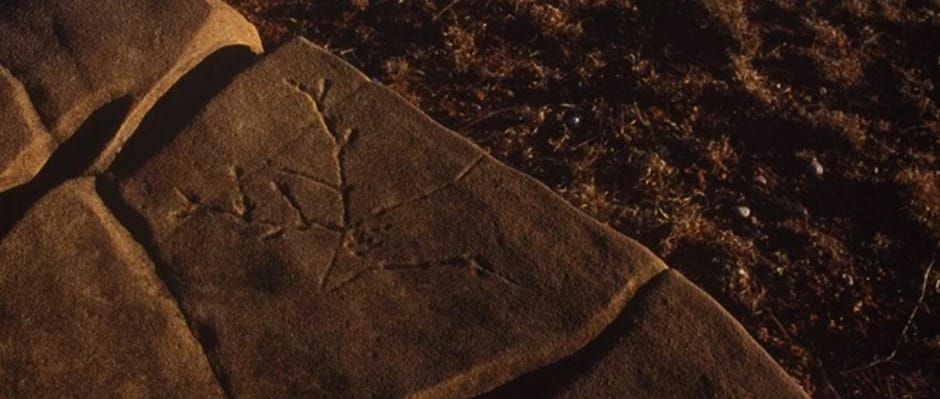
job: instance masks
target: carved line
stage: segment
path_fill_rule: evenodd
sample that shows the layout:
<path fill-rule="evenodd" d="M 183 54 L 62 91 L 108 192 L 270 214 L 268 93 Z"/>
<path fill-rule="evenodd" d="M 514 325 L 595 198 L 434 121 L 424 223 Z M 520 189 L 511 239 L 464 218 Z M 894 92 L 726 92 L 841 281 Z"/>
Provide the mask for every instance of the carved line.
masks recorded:
<path fill-rule="evenodd" d="M 330 137 L 336 147 L 339 147 L 340 137 L 334 134 L 326 125 L 325 117 L 322 112 L 322 106 L 321 101 L 324 97 L 325 93 L 316 93 L 306 86 L 292 79 L 286 78 L 283 82 L 289 87 L 306 98 L 311 107 L 314 111 L 313 114 L 317 120 L 330 133 Z"/>
<path fill-rule="evenodd" d="M 339 183 L 338 187 L 303 173 L 289 170 L 280 170 L 279 172 L 299 177 L 339 192 L 342 202 L 341 224 L 338 231 L 342 233 L 331 255 L 330 260 L 320 279 L 320 287 L 325 289 L 338 260 L 340 252 L 349 237 L 351 225 L 363 222 L 351 223 L 349 212 L 350 208 L 349 195 L 351 189 L 347 179 L 345 167 L 345 153 L 350 143 L 354 141 L 356 130 L 349 129 L 339 132 L 329 124 L 324 114 L 322 101 L 325 97 L 327 82 L 323 79 L 317 81 L 318 86 L 316 91 L 292 79 L 285 79 L 284 83 L 307 99 L 317 121 L 328 134 L 334 145 L 334 159 Z M 436 267 L 468 266 L 471 270 L 483 275 L 492 277 L 503 283 L 516 287 L 521 287 L 518 283 L 492 269 L 481 256 L 460 255 L 442 259 L 409 263 L 393 263 L 381 262 L 379 267 L 364 268 L 329 290 L 333 293 L 369 273 L 385 271 L 425 270 Z M 371 217 L 378 217 L 409 204 L 427 199 L 459 183 L 484 162 L 486 155 L 482 154 L 458 173 L 454 180 L 423 193 L 394 204 L 378 208 L 371 212 Z M 285 187 L 277 186 L 280 192 L 295 210 L 302 221 L 307 221 L 296 201 Z"/>
<path fill-rule="evenodd" d="M 309 220 L 300 207 L 297 201 L 285 183 L 279 183 L 271 180 L 271 187 L 275 192 L 280 194 L 285 201 L 293 210 L 297 219 L 297 225 L 299 230 L 306 230 L 310 226 Z"/>
<path fill-rule="evenodd" d="M 289 176 L 297 177 L 308 182 L 325 188 L 342 195 L 342 189 L 334 184 L 325 181 L 307 173 L 291 169 L 285 168 L 281 168 L 276 170 L 277 173 Z"/>
<path fill-rule="evenodd" d="M 332 232 L 342 232 L 342 227 L 339 227 L 332 225 L 319 222 L 307 217 L 303 211 L 296 197 L 295 197 L 286 183 L 279 183 L 271 180 L 271 186 L 274 191 L 277 192 L 294 211 L 298 221 L 295 230 L 304 231 L 311 227 L 315 227 Z"/>
<path fill-rule="evenodd" d="M 461 171 L 454 180 L 424 193 L 404 200 L 398 203 L 378 208 L 371 212 L 371 217 L 379 217 L 387 213 L 409 204 L 424 200 L 459 183 L 465 178 L 483 162 L 486 156 L 485 154 L 480 156 Z"/>
<path fill-rule="evenodd" d="M 426 261 L 422 261 L 411 263 L 389 263 L 381 265 L 383 270 L 412 270 L 419 269 L 424 270 L 436 267 L 445 267 L 468 266 L 471 270 L 496 278 L 505 283 L 517 287 L 521 287 L 518 283 L 496 271 L 489 265 L 485 258 L 479 255 L 465 255 L 453 256 L 437 260 Z"/>
<path fill-rule="evenodd" d="M 205 210 L 208 212 L 218 215 L 233 218 L 242 223 L 249 223 L 242 214 L 224 209 L 220 206 L 214 205 L 207 205 L 202 203 L 194 196 L 188 195 L 177 186 L 173 186 L 173 190 L 186 206 L 183 210 L 171 212 L 171 216 L 183 219 L 187 218 L 199 210 Z"/>
<path fill-rule="evenodd" d="M 329 290 L 335 292 L 349 285 L 367 274 L 387 271 L 390 272 L 416 270 L 426 270 L 434 268 L 455 267 L 468 267 L 471 271 L 479 273 L 486 276 L 494 278 L 501 282 L 516 288 L 523 288 L 520 284 L 493 269 L 483 257 L 479 255 L 458 255 L 435 260 L 430 260 L 407 263 L 395 263 L 379 262 L 381 266 L 362 269 L 350 277 L 340 282 L 334 287 Z"/>
<path fill-rule="evenodd" d="M 254 202 L 249 198 L 244 189 L 242 176 L 244 172 L 237 166 L 233 166 L 230 172 L 235 181 L 239 196 L 238 201 L 232 205 L 236 213 L 240 215 L 249 225 L 252 221 L 252 213 L 254 209 Z"/>
<path fill-rule="evenodd" d="M 327 121 L 323 111 L 322 99 L 325 99 L 328 83 L 324 78 L 317 81 L 317 91 L 312 90 L 308 87 L 292 79 L 285 79 L 284 83 L 307 99 L 311 106 L 312 112 L 317 121 L 326 132 L 334 145 L 333 150 L 334 159 L 339 185 L 333 189 L 338 189 L 341 198 L 342 210 L 340 226 L 336 230 L 341 233 L 339 241 L 332 254 L 329 262 L 320 279 L 320 286 L 325 287 L 332 272 L 335 267 L 340 252 L 348 234 L 350 221 L 349 212 L 349 196 L 350 188 L 347 182 L 344 163 L 345 153 L 348 146 L 354 139 L 355 131 L 349 128 L 342 132 L 336 132 Z M 300 210 L 294 202 L 294 208 Z"/>
<path fill-rule="evenodd" d="M 339 238 L 337 244 L 334 249 L 327 267 L 321 275 L 320 282 L 320 288 L 325 288 L 330 275 L 335 266 L 338 257 L 344 241 L 345 233 Z"/>

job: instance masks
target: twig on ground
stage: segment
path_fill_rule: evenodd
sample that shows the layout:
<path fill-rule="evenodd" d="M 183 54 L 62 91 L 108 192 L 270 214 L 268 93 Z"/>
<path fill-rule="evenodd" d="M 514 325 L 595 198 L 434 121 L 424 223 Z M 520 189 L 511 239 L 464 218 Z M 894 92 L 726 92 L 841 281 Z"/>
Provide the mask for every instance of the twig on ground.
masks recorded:
<path fill-rule="evenodd" d="M 908 331 L 912 324 L 925 300 L 928 285 L 932 270 L 936 262 L 936 251 L 940 249 L 940 244 L 939 242 L 933 259 L 929 264 L 924 273 L 919 297 L 903 328 L 899 337 L 891 353 L 884 357 L 877 358 L 870 362 L 860 366 L 850 369 L 841 371 L 841 375 L 846 375 L 869 369 L 885 363 L 890 362 L 895 358 L 901 345 L 908 340 Z"/>
<path fill-rule="evenodd" d="M 432 21 L 436 21 L 440 17 L 447 11 L 457 4 L 460 0 L 454 0 L 446 6 L 441 9 L 438 13 L 433 16 Z"/>
<path fill-rule="evenodd" d="M 506 107 L 504 108 L 498 109 L 484 114 L 464 124 L 458 128 L 458 131 L 463 131 L 479 123 L 496 116 L 509 112 L 514 111 L 520 107 Z"/>
<path fill-rule="evenodd" d="M 818 350 L 813 342 L 808 342 L 813 352 L 812 356 L 818 367 L 821 373 L 823 380 L 827 387 L 833 394 L 836 399 L 841 399 L 841 396 L 839 392 L 832 383 L 828 376 L 825 365 L 823 362 Z"/>

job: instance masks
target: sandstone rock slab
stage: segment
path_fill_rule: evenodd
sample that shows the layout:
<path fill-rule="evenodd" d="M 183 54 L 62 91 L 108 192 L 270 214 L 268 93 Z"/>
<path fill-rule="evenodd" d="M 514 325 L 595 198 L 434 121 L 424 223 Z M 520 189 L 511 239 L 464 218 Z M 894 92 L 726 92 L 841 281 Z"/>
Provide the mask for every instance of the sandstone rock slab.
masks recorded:
<path fill-rule="evenodd" d="M 112 170 L 119 198 L 146 223 L 153 252 L 173 277 L 182 307 L 196 328 L 212 338 L 211 356 L 225 377 L 230 395 L 245 397 L 471 397 L 562 358 L 584 346 L 614 320 L 637 289 L 666 267 L 645 248 L 577 211 L 538 182 L 503 165 L 327 52 L 299 39 L 274 52 L 239 77 L 161 151 L 142 165 L 117 159 Z"/>
<path fill-rule="evenodd" d="M 223 395 L 198 344 L 190 333 L 179 310 L 155 272 L 144 251 L 114 219 L 97 196 L 91 178 L 68 182 L 41 199 L 0 243 L 0 398 L 85 397 L 217 398 Z"/>
<path fill-rule="evenodd" d="M 487 395 L 486 399 L 511 398 L 525 396 L 560 398 L 649 398 L 677 399 L 714 398 L 807 398 L 801 388 L 749 335 L 718 303 L 676 271 L 670 270 L 657 276 L 641 289 L 616 322 L 612 324 L 599 340 L 577 355 L 560 363 L 522 378 Z"/>
<path fill-rule="evenodd" d="M 0 134 L 0 192 L 25 183 L 38 173 L 45 161 L 50 157 L 56 146 L 56 141 L 47 130 L 34 109 L 24 87 L 8 70 L 0 66 L 0 126 L 2 130 Z"/>
<path fill-rule="evenodd" d="M 61 142 L 69 138 L 93 111 L 120 98 L 132 98 L 133 105 L 114 139 L 95 163 L 94 169 L 99 171 L 105 168 L 154 103 L 183 75 L 216 50 L 229 46 L 245 46 L 256 52 L 261 52 L 261 42 L 254 27 L 230 7 L 218 0 L 57 0 L 23 1 L 16 0 L 0 3 L 0 66 L 22 83 L 39 117 L 56 141 Z M 11 154 L 1 153 L 0 165 L 9 164 Z M 4 85 L 2 97 L 8 97 L 11 92 Z M 17 133 L 7 133 L 9 127 L 3 126 L 5 136 Z"/>

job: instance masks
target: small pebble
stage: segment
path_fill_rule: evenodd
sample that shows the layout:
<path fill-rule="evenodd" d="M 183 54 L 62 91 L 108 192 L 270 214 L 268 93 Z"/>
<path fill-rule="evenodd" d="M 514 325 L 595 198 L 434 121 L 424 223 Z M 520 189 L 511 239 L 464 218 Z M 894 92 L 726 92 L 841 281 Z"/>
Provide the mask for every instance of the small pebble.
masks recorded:
<path fill-rule="evenodd" d="M 817 177 L 820 177 L 824 174 L 825 170 L 822 164 L 814 157 L 807 166 L 807 169 L 809 173 Z"/>
<path fill-rule="evenodd" d="M 940 335 L 937 336 L 929 339 L 925 339 L 924 342 L 925 346 L 929 349 L 936 352 L 940 352 Z"/>
<path fill-rule="evenodd" d="M 754 177 L 754 182 L 759 185 L 764 186 L 766 186 L 768 184 L 768 180 L 763 176 L 762 175 L 758 175 Z"/>
<path fill-rule="evenodd" d="M 575 115 L 571 115 L 566 119 L 566 123 L 569 128 L 573 128 L 579 126 L 581 122 L 581 120 L 580 116 Z"/>
<path fill-rule="evenodd" d="M 847 274 L 842 274 L 843 279 L 844 279 L 849 286 L 854 286 L 854 279 L 851 275 Z"/>
<path fill-rule="evenodd" d="M 735 214 L 740 217 L 744 219 L 747 219 L 751 214 L 751 210 L 749 207 L 745 206 L 738 206 L 734 208 L 734 210 Z"/>

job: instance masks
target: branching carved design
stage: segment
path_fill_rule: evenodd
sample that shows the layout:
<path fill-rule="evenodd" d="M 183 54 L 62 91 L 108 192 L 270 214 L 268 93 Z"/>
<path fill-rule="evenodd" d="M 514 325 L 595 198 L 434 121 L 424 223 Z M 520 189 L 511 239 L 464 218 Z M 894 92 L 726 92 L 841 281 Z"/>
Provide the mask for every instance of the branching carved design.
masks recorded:
<path fill-rule="evenodd" d="M 336 129 L 325 114 L 323 104 L 329 83 L 323 79 L 311 87 L 286 78 L 283 83 L 304 98 L 309 105 L 319 131 L 326 133 L 331 145 L 335 180 L 330 181 L 299 170 L 288 168 L 272 169 L 273 173 L 285 177 L 269 181 L 270 190 L 295 214 L 292 220 L 280 222 L 259 219 L 254 215 L 257 204 L 245 188 L 246 173 L 239 166 L 233 166 L 230 171 L 237 193 L 230 207 L 204 203 L 195 195 L 174 186 L 174 191 L 182 204 L 181 208 L 171 213 L 173 217 L 184 219 L 200 210 L 250 226 L 260 227 L 259 240 L 275 240 L 292 231 L 304 231 L 315 228 L 336 234 L 336 242 L 331 251 L 328 262 L 320 274 L 319 283 L 322 289 L 332 291 L 341 289 L 361 278 L 375 273 L 390 272 L 400 273 L 441 268 L 452 268 L 485 277 L 519 288 L 515 281 L 497 272 L 484 257 L 478 254 L 461 254 L 435 259 L 404 261 L 373 258 L 369 253 L 383 243 L 367 226 L 367 222 L 406 206 L 429 199 L 441 192 L 458 184 L 484 162 L 485 156 L 481 155 L 462 169 L 454 179 L 417 195 L 376 209 L 354 220 L 350 212 L 350 192 L 355 188 L 350 184 L 345 165 L 348 150 L 358 137 L 355 129 Z M 339 223 L 318 221 L 305 212 L 302 201 L 297 196 L 291 184 L 307 184 L 334 194 L 341 201 Z M 343 254 L 367 260 L 368 265 L 341 279 L 333 276 Z M 382 225 L 384 231 L 392 226 Z"/>

